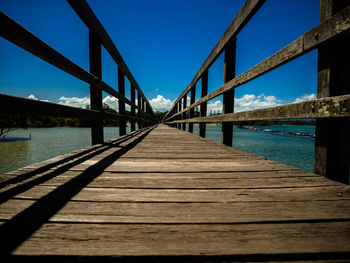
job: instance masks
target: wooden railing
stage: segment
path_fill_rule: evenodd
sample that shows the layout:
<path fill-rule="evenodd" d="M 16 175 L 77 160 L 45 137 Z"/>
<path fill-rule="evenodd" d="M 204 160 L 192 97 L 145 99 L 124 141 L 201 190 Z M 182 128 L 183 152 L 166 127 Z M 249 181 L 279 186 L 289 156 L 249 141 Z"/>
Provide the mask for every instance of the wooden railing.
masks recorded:
<path fill-rule="evenodd" d="M 349 93 L 350 87 L 350 43 L 349 39 L 350 19 L 350 8 L 347 1 L 321 0 L 320 11 L 320 24 L 307 32 L 284 48 L 235 78 L 236 38 L 242 28 L 254 15 L 263 4 L 265 0 L 247 0 L 207 58 L 191 82 L 175 101 L 163 120 L 167 124 L 186 130 L 186 124 L 189 124 L 188 132 L 193 132 L 193 123 L 199 123 L 199 135 L 205 137 L 206 122 L 222 123 L 222 141 L 225 145 L 232 146 L 233 125 L 235 122 L 279 119 L 316 118 L 315 159 L 314 172 L 338 181 L 349 184 L 350 168 L 350 97 Z M 318 75 L 317 96 L 316 100 L 251 111 L 234 113 L 234 89 L 287 63 L 311 51 L 318 48 Z M 224 84 L 207 95 L 208 85 L 208 69 L 223 52 L 225 56 L 224 75 Z M 207 116 L 207 101 L 223 94 L 223 114 L 212 116 Z M 195 102 L 196 83 L 201 79 L 201 98 Z M 200 117 L 194 118 L 194 108 L 200 105 Z M 187 96 L 190 92 L 190 105 L 187 107 Z"/>
<path fill-rule="evenodd" d="M 85 118 L 94 120 L 91 129 L 92 144 L 104 143 L 103 132 L 103 119 L 115 119 L 119 121 L 119 127 L 120 135 L 126 134 L 126 121 L 130 121 L 131 125 L 131 131 L 135 131 L 136 121 L 139 129 L 145 126 L 148 126 L 156 122 L 155 116 L 152 108 L 108 34 L 99 21 L 85 0 L 68 0 L 68 2 L 81 19 L 89 29 L 89 50 L 90 72 L 86 71 L 65 57 L 10 18 L 0 11 L 0 35 L 4 38 L 49 63 L 77 78 L 85 82 L 90 84 L 90 110 L 66 106 L 53 103 L 32 100 L 8 95 L 4 94 L 0 94 L 0 113 L 27 115 L 36 115 L 62 117 L 77 118 L 81 119 Z M 101 46 L 102 44 L 118 66 L 118 92 L 102 81 L 101 71 L 102 67 L 101 62 Z M 119 113 L 115 113 L 103 112 L 102 91 L 104 91 L 118 99 Z M 125 76 L 130 82 L 130 100 L 125 97 Z M 125 104 L 130 105 L 131 111 L 129 116 L 125 111 Z M 135 99 L 135 91 L 137 91 L 137 106 Z M 138 112 L 136 117 L 136 108 Z"/>

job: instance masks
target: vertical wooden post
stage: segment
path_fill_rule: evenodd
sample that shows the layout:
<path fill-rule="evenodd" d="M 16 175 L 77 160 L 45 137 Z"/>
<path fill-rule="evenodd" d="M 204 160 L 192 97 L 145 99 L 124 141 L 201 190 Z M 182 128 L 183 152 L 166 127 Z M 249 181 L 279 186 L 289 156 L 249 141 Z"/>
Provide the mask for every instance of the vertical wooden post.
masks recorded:
<path fill-rule="evenodd" d="M 147 127 L 148 126 L 145 120 L 146 115 L 144 114 L 145 112 L 145 101 L 143 97 L 142 96 L 142 101 L 141 105 L 142 109 L 143 126 L 143 127 Z"/>
<path fill-rule="evenodd" d="M 137 100 L 138 110 L 138 118 L 141 119 L 142 117 L 142 109 L 141 111 L 142 98 L 139 93 L 138 91 L 137 94 L 137 98 L 138 102 Z M 138 123 L 138 129 L 141 129 L 143 127 L 142 120 L 139 120 Z"/>
<path fill-rule="evenodd" d="M 184 110 L 187 106 L 187 93 L 186 93 L 183 99 L 183 108 Z M 185 132 L 186 128 L 186 123 L 183 123 L 182 126 L 182 130 L 184 130 Z M 186 118 L 186 112 L 184 112 L 182 118 L 184 121 Z"/>
<path fill-rule="evenodd" d="M 195 100 L 196 84 L 194 84 L 191 89 L 191 94 L 190 105 L 192 105 L 195 101 Z M 193 123 L 189 123 L 189 132 L 192 133 L 193 133 Z M 193 118 L 194 116 L 194 108 L 190 109 L 190 118 Z"/>
<path fill-rule="evenodd" d="M 201 84 L 202 82 L 201 91 L 201 98 L 207 95 L 208 89 L 208 70 L 206 70 L 203 74 Z M 200 116 L 203 117 L 207 115 L 207 102 L 200 104 Z M 206 123 L 200 123 L 199 126 L 199 136 L 204 137 L 205 137 L 206 133 Z"/>
<path fill-rule="evenodd" d="M 181 100 L 183 99 L 180 99 L 178 103 L 178 112 L 180 112 L 182 108 L 181 106 L 182 106 Z M 182 124 L 180 123 L 179 123 L 177 128 L 180 129 L 181 129 Z M 179 121 L 180 120 L 182 119 L 180 114 L 178 117 Z"/>
<path fill-rule="evenodd" d="M 224 84 L 231 80 L 235 77 L 235 67 L 236 45 L 236 39 L 233 39 L 227 46 L 225 50 L 224 79 Z M 222 122 L 222 133 L 221 142 L 228 146 L 232 146 L 233 126 L 233 122 Z M 223 94 L 223 106 L 222 113 L 233 113 L 234 107 L 234 90 L 230 90 Z"/>
<path fill-rule="evenodd" d="M 333 180 L 349 184 L 350 168 L 350 138 L 349 134 L 350 128 L 350 118 L 316 119 L 316 130 L 315 147 L 314 172 L 321 175 L 329 178 Z M 343 37 L 329 44 L 318 49 L 318 71 L 317 94 L 318 98 L 348 94 L 350 83 L 350 67 L 347 65 L 350 60 L 350 51 L 349 53 L 350 39 L 348 35 Z M 320 0 L 320 22 L 324 21 L 345 7 L 347 1 L 325 0 Z"/>
<path fill-rule="evenodd" d="M 130 87 L 130 96 L 131 102 L 135 104 L 135 89 L 134 85 L 131 84 Z M 131 132 L 134 131 L 135 131 L 135 121 L 133 120 L 131 120 Z M 131 116 L 133 117 L 137 116 L 135 114 L 135 107 L 133 106 L 131 106 Z"/>
<path fill-rule="evenodd" d="M 125 78 L 123 73 L 118 69 L 118 90 L 119 94 L 125 96 Z M 119 136 L 125 135 L 126 133 L 126 124 L 125 120 L 119 120 Z M 119 109 L 119 113 L 125 115 L 125 102 L 118 100 Z"/>
<path fill-rule="evenodd" d="M 89 56 L 90 72 L 95 76 L 100 79 L 102 78 L 101 53 L 101 43 L 98 37 L 91 31 L 89 31 Z M 103 133 L 103 121 L 101 115 L 101 118 L 93 121 L 91 129 L 91 133 L 92 145 L 97 144 L 101 144 L 104 142 Z M 102 90 L 93 85 L 90 85 L 90 105 L 91 109 L 100 111 L 102 113 L 103 108 L 102 107 Z"/>

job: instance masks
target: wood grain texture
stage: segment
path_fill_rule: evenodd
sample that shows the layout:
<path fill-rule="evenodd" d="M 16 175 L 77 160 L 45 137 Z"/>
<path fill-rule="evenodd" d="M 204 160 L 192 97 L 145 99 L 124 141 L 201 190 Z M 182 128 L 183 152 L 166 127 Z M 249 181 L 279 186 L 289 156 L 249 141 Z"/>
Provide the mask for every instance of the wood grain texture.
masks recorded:
<path fill-rule="evenodd" d="M 107 256 L 114 260 L 124 257 L 136 257 L 140 262 L 152 260 L 167 261 L 175 255 L 179 261 L 233 262 L 237 261 L 309 260 L 350 259 L 350 187 L 243 151 L 231 148 L 183 131 L 163 125 L 152 129 L 145 128 L 111 141 L 103 145 L 97 145 L 54 158 L 45 162 L 31 165 L 5 175 L 0 182 L 0 237 L 5 245 L 0 247 L 2 255 L 7 255 L 12 260 L 28 256 L 40 259 L 47 256 L 59 260 L 71 258 L 74 262 L 81 260 L 101 260 Z"/>
<path fill-rule="evenodd" d="M 244 4 L 233 20 L 224 33 L 204 62 L 189 85 L 187 87 L 174 102 L 173 106 L 170 108 L 169 113 L 170 113 L 177 103 L 179 101 L 183 98 L 198 81 L 202 76 L 204 74 L 220 55 L 228 44 L 240 31 L 249 21 L 264 3 L 266 0 L 247 0 Z M 167 113 L 165 117 L 169 116 Z"/>
<path fill-rule="evenodd" d="M 294 41 L 282 49 L 263 61 L 248 70 L 197 101 L 181 111 L 171 116 L 167 116 L 166 120 L 169 120 L 184 112 L 200 105 L 224 93 L 248 82 L 273 70 L 317 48 L 344 35 L 349 33 L 350 29 L 350 7 L 348 7 L 339 12 L 334 16 L 323 22 Z"/>
<path fill-rule="evenodd" d="M 311 101 L 307 101 L 263 109 L 219 115 L 204 117 L 200 117 L 183 120 L 172 121 L 168 123 L 194 123 L 211 122 L 215 123 L 219 122 L 246 121 L 265 120 L 288 119 L 303 118 L 307 119 L 314 118 L 323 118 L 346 117 L 350 117 L 350 95 L 344 95 L 340 96 L 337 96 L 318 99 Z"/>

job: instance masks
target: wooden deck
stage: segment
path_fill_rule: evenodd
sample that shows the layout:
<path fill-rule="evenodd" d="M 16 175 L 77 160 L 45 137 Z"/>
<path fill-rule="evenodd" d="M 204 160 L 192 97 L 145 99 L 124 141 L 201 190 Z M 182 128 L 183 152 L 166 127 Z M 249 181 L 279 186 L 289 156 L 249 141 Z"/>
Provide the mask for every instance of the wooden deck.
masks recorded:
<path fill-rule="evenodd" d="M 124 136 L 103 145 L 93 146 L 12 172 L 2 177 L 0 199 L 0 217 L 1 257 L 11 256 L 27 262 L 26 256 L 32 256 L 37 261 L 47 262 L 49 255 L 50 260 L 76 262 L 80 260 L 86 262 L 90 260 L 98 262 L 118 260 L 145 262 L 164 261 L 211 261 L 269 261 L 346 262 L 350 261 L 350 187 L 252 154 L 228 147 L 164 125 L 160 125 Z"/>

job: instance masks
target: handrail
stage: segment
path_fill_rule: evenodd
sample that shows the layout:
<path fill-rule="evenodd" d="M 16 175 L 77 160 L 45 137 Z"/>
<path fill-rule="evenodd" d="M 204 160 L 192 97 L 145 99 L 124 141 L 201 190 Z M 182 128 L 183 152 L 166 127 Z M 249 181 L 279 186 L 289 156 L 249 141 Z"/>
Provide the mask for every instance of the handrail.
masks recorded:
<path fill-rule="evenodd" d="M 4 94 L 0 94 L 0 113 L 28 115 L 33 115 L 63 117 L 87 118 L 95 121 L 92 127 L 92 144 L 103 143 L 103 119 L 114 119 L 119 120 L 120 135 L 125 134 L 125 121 L 130 119 L 132 131 L 135 130 L 135 121 L 137 121 L 139 129 L 144 125 L 148 126 L 156 122 L 153 110 L 147 99 L 144 95 L 141 90 L 112 41 L 90 8 L 85 0 L 75 0 L 69 2 L 82 19 L 88 19 L 88 23 L 86 23 L 90 30 L 89 34 L 90 48 L 90 72 L 86 71 L 74 63 L 17 23 L 12 19 L 0 11 L 0 35 L 4 38 L 54 66 L 83 81 L 90 84 L 90 90 L 91 110 L 77 108 L 48 102 L 36 101 Z M 101 79 L 101 74 L 97 73 L 101 70 L 101 51 L 100 46 L 102 43 L 118 65 L 118 73 L 120 82 L 118 86 L 119 92 L 112 88 Z M 119 113 L 114 113 L 104 112 L 102 108 L 102 90 L 117 98 L 119 102 Z M 124 75 L 130 80 L 131 97 L 131 101 L 125 97 L 124 86 Z M 125 114 L 125 103 L 131 106 L 131 116 Z M 135 88 L 139 99 L 137 105 L 135 99 Z M 135 109 L 138 109 L 138 117 L 135 116 Z M 96 76 L 93 72 L 97 72 Z"/>
<path fill-rule="evenodd" d="M 107 51 L 111 56 L 116 63 L 123 74 L 127 77 L 131 84 L 135 86 L 136 90 L 140 93 L 141 97 L 143 98 L 150 109 L 153 116 L 154 116 L 154 112 L 147 99 L 144 95 L 142 91 L 131 73 L 125 62 L 107 32 L 97 18 L 85 0 L 67 0 L 67 1 L 85 24 L 85 25 L 97 35 L 101 41 L 101 42 Z"/>
<path fill-rule="evenodd" d="M 247 0 L 244 4 L 236 16 L 226 30 L 222 36 L 208 56 L 200 68 L 191 82 L 175 101 L 172 106 L 169 110 L 165 117 L 166 118 L 173 109 L 176 104 L 183 98 L 198 81 L 202 76 L 215 61 L 222 53 L 225 49 L 228 44 L 241 30 L 249 21 L 264 3 L 267 0 Z"/>
<path fill-rule="evenodd" d="M 349 32 L 350 28 L 350 6 L 341 11 L 336 15 L 317 26 L 312 29 L 282 49 L 271 56 L 225 84 L 184 109 L 174 114 L 165 120 L 170 120 L 177 116 L 214 98 L 221 95 L 226 92 L 238 87 L 275 69 L 309 52 L 328 42 L 333 40 L 337 37 Z"/>
<path fill-rule="evenodd" d="M 234 78 L 235 43 L 238 33 L 246 23 L 257 11 L 264 1 L 255 1 L 247 0 L 233 21 L 207 58 L 191 82 L 175 101 L 163 120 L 164 123 L 183 129 L 189 124 L 189 132 L 193 132 L 193 123 L 199 123 L 199 135 L 205 138 L 205 123 L 210 122 L 222 123 L 222 143 L 232 147 L 232 131 L 233 123 L 239 123 L 247 121 L 284 119 L 298 119 L 311 118 L 316 119 L 315 172 L 341 182 L 349 183 L 349 171 L 350 155 L 348 150 L 350 146 L 349 136 L 341 132 L 331 131 L 332 124 L 341 129 L 350 130 L 350 105 L 349 82 L 344 80 L 350 76 L 349 68 L 342 56 L 349 53 L 348 48 L 350 44 L 350 7 L 345 2 L 321 0 L 320 23 L 287 46 L 238 76 Z M 244 112 L 233 112 L 234 89 L 279 67 L 317 48 L 319 49 L 319 56 L 318 91 L 318 99 L 309 101 Z M 223 51 L 225 51 L 225 83 L 207 95 L 207 76 L 209 68 Z M 223 113 L 213 116 L 206 116 L 206 105 L 208 101 L 222 94 L 224 95 Z M 202 91 L 201 98 L 195 102 L 195 94 L 196 84 L 201 77 L 202 81 Z M 200 117 L 194 117 L 194 108 L 201 106 Z M 191 91 L 190 105 L 187 105 L 187 95 Z M 239 22 L 243 24 L 238 26 Z"/>

